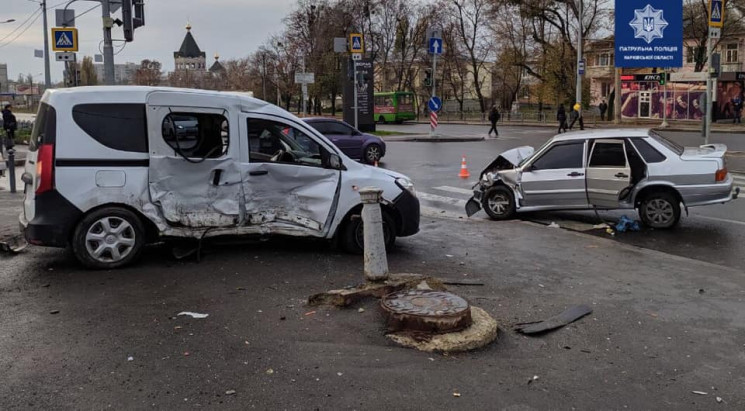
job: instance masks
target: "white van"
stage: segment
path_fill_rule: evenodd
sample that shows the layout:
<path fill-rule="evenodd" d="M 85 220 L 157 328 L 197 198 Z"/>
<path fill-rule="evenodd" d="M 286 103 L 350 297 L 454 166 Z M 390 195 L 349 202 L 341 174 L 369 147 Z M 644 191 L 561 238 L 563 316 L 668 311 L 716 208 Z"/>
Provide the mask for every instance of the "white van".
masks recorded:
<path fill-rule="evenodd" d="M 144 245 L 164 237 L 202 238 L 222 235 L 267 234 L 337 238 L 345 249 L 354 252 L 362 248 L 361 204 L 358 189 L 371 185 L 383 189 L 384 231 L 387 245 L 392 245 L 396 237 L 418 233 L 420 213 L 414 187 L 408 178 L 396 172 L 363 165 L 349 159 L 321 134 L 291 114 L 274 105 L 241 94 L 185 89 L 124 86 L 120 87 L 85 87 L 47 91 L 43 95 L 32 133 L 23 180 L 25 184 L 25 201 L 19 224 L 30 244 L 57 247 L 71 247 L 79 261 L 87 267 L 104 269 L 122 266 L 136 260 Z"/>

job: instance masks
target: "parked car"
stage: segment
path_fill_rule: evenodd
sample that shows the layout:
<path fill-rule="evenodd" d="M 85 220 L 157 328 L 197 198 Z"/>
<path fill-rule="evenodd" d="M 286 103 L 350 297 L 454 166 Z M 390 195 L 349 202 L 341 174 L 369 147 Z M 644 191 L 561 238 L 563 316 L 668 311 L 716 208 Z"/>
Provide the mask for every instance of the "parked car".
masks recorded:
<path fill-rule="evenodd" d="M 386 149 L 385 143 L 380 137 L 360 132 L 352 126 L 345 122 L 331 118 L 308 118 L 303 120 L 329 139 L 349 157 L 372 165 L 380 160 L 385 155 Z"/>
<path fill-rule="evenodd" d="M 652 131 L 639 129 L 620 129 L 578 132 L 558 135 L 550 139 L 535 152 L 532 147 L 520 147 L 504 152 L 480 173 L 480 182 L 474 187 L 474 195 L 466 205 L 466 212 L 470 217 L 482 207 L 492 219 L 500 220 L 512 218 L 516 212 L 543 210 L 602 209 L 637 209 L 642 222 L 653 228 L 669 228 L 677 224 L 680 218 L 681 206 L 688 207 L 725 203 L 738 197 L 739 189 L 733 190 L 733 177 L 728 174 L 725 163 L 726 146 L 719 144 L 703 145 L 697 148 L 685 148 Z"/>
<path fill-rule="evenodd" d="M 69 89 L 47 90 L 43 95 L 32 134 L 23 178 L 25 197 L 19 223 L 29 244 L 56 247 L 70 246 L 78 260 L 87 267 L 108 269 L 134 262 L 145 244 L 166 237 L 200 238 L 223 235 L 270 234 L 338 239 L 345 249 L 358 253 L 362 248 L 361 204 L 358 187 L 375 186 L 383 189 L 383 221 L 385 242 L 390 247 L 398 236 L 414 235 L 419 229 L 419 203 L 410 179 L 396 172 L 364 166 L 353 161 L 316 130 L 284 110 L 260 100 L 238 94 L 196 90 L 144 87 L 84 87 Z"/>

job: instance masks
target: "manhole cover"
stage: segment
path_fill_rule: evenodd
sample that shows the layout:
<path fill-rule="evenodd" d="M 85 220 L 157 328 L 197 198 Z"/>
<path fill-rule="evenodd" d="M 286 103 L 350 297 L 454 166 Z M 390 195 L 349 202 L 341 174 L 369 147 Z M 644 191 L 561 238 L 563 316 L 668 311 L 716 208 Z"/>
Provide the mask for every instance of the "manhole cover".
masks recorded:
<path fill-rule="evenodd" d="M 466 300 L 454 294 L 446 292 L 426 290 L 412 290 L 389 294 L 382 299 L 381 305 L 387 316 L 387 323 L 389 332 L 406 331 L 423 332 L 439 334 L 460 331 L 470 326 L 472 322 L 470 306 Z"/>

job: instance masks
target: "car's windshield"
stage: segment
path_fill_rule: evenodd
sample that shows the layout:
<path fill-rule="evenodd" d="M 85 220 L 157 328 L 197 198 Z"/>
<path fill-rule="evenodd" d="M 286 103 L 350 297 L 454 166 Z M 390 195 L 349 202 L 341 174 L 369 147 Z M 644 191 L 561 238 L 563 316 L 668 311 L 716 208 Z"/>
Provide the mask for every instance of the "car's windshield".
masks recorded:
<path fill-rule="evenodd" d="M 657 133 L 652 130 L 649 134 L 653 139 L 663 145 L 667 148 L 679 155 L 683 154 L 684 150 L 684 147 L 673 141 L 668 139 Z"/>

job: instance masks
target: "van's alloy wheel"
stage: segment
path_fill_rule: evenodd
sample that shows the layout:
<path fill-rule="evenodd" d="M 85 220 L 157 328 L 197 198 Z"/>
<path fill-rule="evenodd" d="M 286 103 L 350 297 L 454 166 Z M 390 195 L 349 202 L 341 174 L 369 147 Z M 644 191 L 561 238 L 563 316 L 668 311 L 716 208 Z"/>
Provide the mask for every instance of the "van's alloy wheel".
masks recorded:
<path fill-rule="evenodd" d="M 364 229 L 361 216 L 348 220 L 341 234 L 342 247 L 348 252 L 356 254 L 361 254 L 364 250 Z M 393 247 L 396 239 L 396 229 L 394 220 L 385 212 L 383 212 L 383 232 L 386 249 L 389 250 Z"/>
<path fill-rule="evenodd" d="M 670 228 L 677 224 L 680 218 L 680 206 L 676 197 L 670 193 L 665 192 L 649 194 L 642 202 L 639 209 L 639 214 L 644 224 L 650 227 L 659 229 Z"/>
<path fill-rule="evenodd" d="M 489 188 L 485 191 L 482 200 L 482 206 L 489 217 L 495 220 L 504 220 L 512 218 L 516 211 L 513 193 L 507 187 L 500 185 Z"/>
<path fill-rule="evenodd" d="M 77 226 L 74 233 L 72 243 L 73 252 L 78 260 L 88 268 L 107 269 L 123 266 L 133 261 L 138 257 L 145 242 L 145 234 L 143 226 L 138 216 L 128 210 L 116 207 L 107 207 L 95 211 L 85 216 Z"/>

